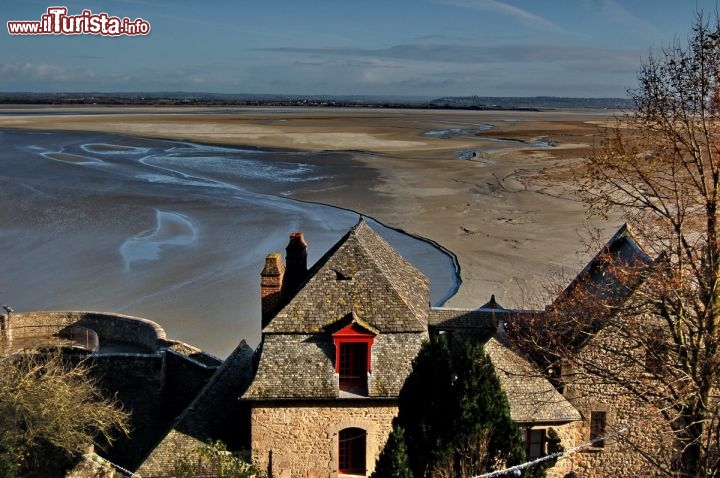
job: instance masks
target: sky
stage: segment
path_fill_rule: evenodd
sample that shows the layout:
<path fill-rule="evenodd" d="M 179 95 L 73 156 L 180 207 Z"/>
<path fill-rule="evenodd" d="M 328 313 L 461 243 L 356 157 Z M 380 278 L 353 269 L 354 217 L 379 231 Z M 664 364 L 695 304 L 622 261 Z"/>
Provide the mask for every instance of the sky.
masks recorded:
<path fill-rule="evenodd" d="M 0 34 L 0 92 L 149 92 L 172 91 L 303 95 L 444 96 L 520 96 L 625 97 L 628 89 L 637 85 L 637 72 L 650 53 L 686 38 L 698 11 L 715 13 L 717 0 L 355 0 L 113 0 L 68 0 L 52 3 L 40 0 L 1 0 L 0 13 L 3 22 L 24 20 L 39 21 L 51 6 L 66 6 L 69 15 L 79 15 L 84 10 L 132 20 L 141 18 L 150 24 L 150 34 L 141 36 L 63 35 L 11 35 L 5 26 Z"/>

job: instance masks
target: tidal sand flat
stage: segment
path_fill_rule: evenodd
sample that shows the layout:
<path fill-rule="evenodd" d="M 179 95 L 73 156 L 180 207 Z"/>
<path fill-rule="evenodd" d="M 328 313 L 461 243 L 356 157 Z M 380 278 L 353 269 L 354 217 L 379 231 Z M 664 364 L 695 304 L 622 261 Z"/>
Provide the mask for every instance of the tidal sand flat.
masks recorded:
<path fill-rule="evenodd" d="M 359 219 L 357 213 L 325 205 L 298 201 L 290 197 L 305 188 L 321 188 L 375 173 L 361 165 L 352 165 L 350 155 L 329 153 L 277 152 L 148 139 L 100 133 L 0 130 L 0 183 L 4 197 L 0 214 L 0 263 L 4 264 L 0 284 L 0 297 L 16 309 L 71 309 L 116 311 L 150 318 L 161 323 L 171 337 L 181 339 L 222 357 L 231 351 L 242 337 L 257 345 L 260 331 L 259 276 L 266 253 L 284 250 L 290 232 L 304 230 L 309 244 L 309 264 L 313 263 Z M 370 222 L 375 228 L 433 279 L 433 301 L 440 303 L 455 291 L 457 279 L 452 257 L 431 244 Z"/>
<path fill-rule="evenodd" d="M 330 204 L 365 214 L 388 224 L 435 241 L 457 255 L 463 284 L 446 305 L 469 308 L 484 303 L 492 293 L 503 306 L 532 306 L 548 274 L 573 275 L 588 258 L 582 242 L 586 212 L 575 194 L 572 172 L 602 126 L 612 119 L 612 111 L 435 111 L 372 109 L 235 108 L 211 109 L 181 108 L 53 108 L 0 111 L 0 127 L 23 128 L 38 134 L 15 142 L 16 147 L 35 145 L 52 130 L 83 132 L 72 148 L 52 147 L 33 151 L 88 155 L 82 144 L 119 144 L 138 149 L 102 152 L 103 147 L 91 146 L 96 164 L 83 167 L 46 159 L 41 170 L 37 154 L 27 161 L 12 160 L 13 167 L 0 173 L 3 190 L 18 194 L 13 206 L 22 212 L 1 218 L 7 223 L 18 217 L 35 221 L 14 235 L 5 231 L 2 248 L 11 243 L 13 272 L 20 271 L 18 256 L 27 258 L 32 268 L 65 249 L 40 242 L 32 233 L 49 238 L 54 226 L 61 243 L 108 243 L 118 271 L 124 271 L 124 260 L 118 251 L 123 242 L 157 228 L 156 210 L 181 215 L 193 223 L 199 242 L 180 247 L 160 248 L 170 271 L 156 276 L 140 261 L 132 265 L 120 288 L 137 302 L 109 304 L 102 308 L 137 313 L 164 323 L 169 310 L 184 323 L 185 335 L 169 324 L 169 334 L 199 343 L 212 313 L 223 318 L 226 334 L 218 333 L 218 340 L 231 345 L 259 312 L 256 293 L 233 281 L 239 276 L 257 277 L 258 270 L 240 266 L 249 259 L 283 247 L 288 230 L 303 229 L 308 236 L 313 261 L 357 219 L 355 215 L 282 200 L 288 198 Z M 101 274 L 92 246 L 86 254 L 66 254 L 32 279 L 39 282 L 46 272 L 79 276 Z M 108 289 L 100 279 L 76 290 L 52 284 L 38 291 L 68 300 L 53 307 L 92 308 L 98 291 Z M 283 149 L 248 167 L 224 158 L 221 145 L 247 149 L 246 161 L 257 147 Z M 158 143 L 133 139 L 131 145 L 121 136 L 105 137 L 90 130 L 169 139 L 180 154 L 173 156 L 172 149 L 158 156 L 142 149 Z M 188 306 L 177 306 L 187 287 L 167 277 L 181 277 L 200 288 Z M 609 237 L 619 223 L 594 223 Z M 192 153 L 188 142 L 216 144 L 214 153 L 206 145 Z M 79 231 L 81 225 L 92 222 L 93 238 Z M 264 230 L 258 239 L 245 241 L 244 236 L 253 230 Z M 22 307 L 39 308 L 47 305 L 27 300 Z M 234 312 L 228 316 L 219 304 L 233 304 Z M 265 209 L 258 197 L 282 207 Z M 212 286 L 202 287 L 202 277 L 213 277 Z M 150 305 L 149 297 L 173 297 Z M 201 243 L 206 254 L 194 253 Z M 8 280 L 3 281 L 0 292 L 7 290 Z M 65 228 L 52 225 L 64 220 Z"/>

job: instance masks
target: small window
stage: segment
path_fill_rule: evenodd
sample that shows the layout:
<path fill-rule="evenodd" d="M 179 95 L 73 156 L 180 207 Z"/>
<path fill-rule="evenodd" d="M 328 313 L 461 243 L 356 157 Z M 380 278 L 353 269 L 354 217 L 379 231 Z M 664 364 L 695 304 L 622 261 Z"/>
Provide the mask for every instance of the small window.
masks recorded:
<path fill-rule="evenodd" d="M 605 446 L 605 442 L 603 438 L 606 433 L 606 424 L 607 412 L 603 411 L 591 411 L 590 428 L 590 438 L 593 447 L 602 448 Z"/>
<path fill-rule="evenodd" d="M 529 460 L 533 460 L 542 457 L 546 455 L 546 429 L 527 429 L 525 438 L 526 450 L 526 454 Z"/>
<path fill-rule="evenodd" d="M 341 392 L 347 392 L 354 395 L 368 395 L 368 375 L 371 371 L 371 349 L 375 335 L 365 327 L 354 322 L 333 334 L 336 355 L 335 369 L 339 379 L 339 388 Z"/>
<path fill-rule="evenodd" d="M 339 270 L 335 269 L 336 276 L 336 280 L 339 281 L 347 281 L 352 280 L 352 276 L 351 275 Z"/>
<path fill-rule="evenodd" d="M 667 354 L 667 347 L 663 339 L 662 332 L 662 330 L 650 339 L 646 345 L 645 352 L 645 371 L 650 374 L 656 374 L 662 371 L 664 362 L 668 359 Z"/>
<path fill-rule="evenodd" d="M 367 434 L 365 430 L 358 428 L 348 428 L 339 431 L 338 455 L 339 459 L 338 470 L 340 474 L 365 475 L 366 471 L 366 438 Z"/>
<path fill-rule="evenodd" d="M 368 356 L 368 344 L 360 342 L 352 342 L 348 343 L 340 343 L 339 383 L 341 390 L 356 391 L 360 391 L 367 388 Z"/>

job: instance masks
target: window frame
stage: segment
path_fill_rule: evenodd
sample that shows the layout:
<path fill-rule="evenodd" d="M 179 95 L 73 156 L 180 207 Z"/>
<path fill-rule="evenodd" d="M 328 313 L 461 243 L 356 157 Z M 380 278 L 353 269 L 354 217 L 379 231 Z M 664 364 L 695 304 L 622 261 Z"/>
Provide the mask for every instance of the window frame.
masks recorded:
<path fill-rule="evenodd" d="M 606 440 L 602 438 L 607 434 L 608 422 L 608 418 L 609 414 L 607 410 L 591 410 L 589 422 L 589 440 L 592 442 L 591 447 L 598 449 L 604 449 L 606 446 Z M 599 421 L 602 416 L 600 423 L 596 422 L 596 417 Z M 594 442 L 593 440 L 599 440 Z"/>
<path fill-rule="evenodd" d="M 367 453 L 368 431 L 359 427 L 349 427 L 339 430 L 337 447 L 338 453 L 338 474 L 343 475 L 359 475 L 363 476 L 367 474 Z"/>
<path fill-rule="evenodd" d="M 353 322 L 332 335 L 335 348 L 335 371 L 338 376 L 340 389 L 342 390 L 344 386 L 349 389 L 356 389 L 359 387 L 363 387 L 367 388 L 367 377 L 372 371 L 371 349 L 376 335 L 369 331 L 357 323 Z M 364 344 L 366 347 L 366 353 L 364 359 L 364 367 L 360 367 L 360 372 L 361 376 L 357 382 L 345 384 L 342 383 L 342 376 L 341 372 L 347 368 L 345 362 L 346 358 L 351 356 L 353 361 L 358 359 L 354 352 L 349 355 L 342 353 L 345 346 L 357 344 Z"/>
<path fill-rule="evenodd" d="M 528 460 L 532 460 L 543 457 L 547 455 L 547 428 L 527 428 L 525 431 L 525 441 L 526 455 Z M 534 455 L 531 453 L 533 445 L 540 445 L 541 451 L 539 455 Z M 533 441 L 533 433 L 540 434 L 540 442 Z"/>

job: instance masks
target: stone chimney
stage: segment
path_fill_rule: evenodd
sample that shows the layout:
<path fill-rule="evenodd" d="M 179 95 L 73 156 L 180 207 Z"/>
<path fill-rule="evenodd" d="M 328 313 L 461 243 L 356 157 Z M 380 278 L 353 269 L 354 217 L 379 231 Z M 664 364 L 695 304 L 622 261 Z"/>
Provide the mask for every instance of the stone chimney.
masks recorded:
<path fill-rule="evenodd" d="M 294 232 L 290 234 L 290 239 L 286 249 L 286 270 L 282 285 L 283 289 L 283 293 L 286 298 L 290 297 L 297 289 L 300 284 L 304 281 L 307 275 L 307 244 L 304 239 L 303 232 Z"/>
<path fill-rule="evenodd" d="M 261 273 L 261 303 L 262 327 L 264 328 L 276 313 L 282 298 L 282 290 L 285 268 L 283 265 L 280 253 L 273 253 L 266 256 L 264 267 Z"/>

